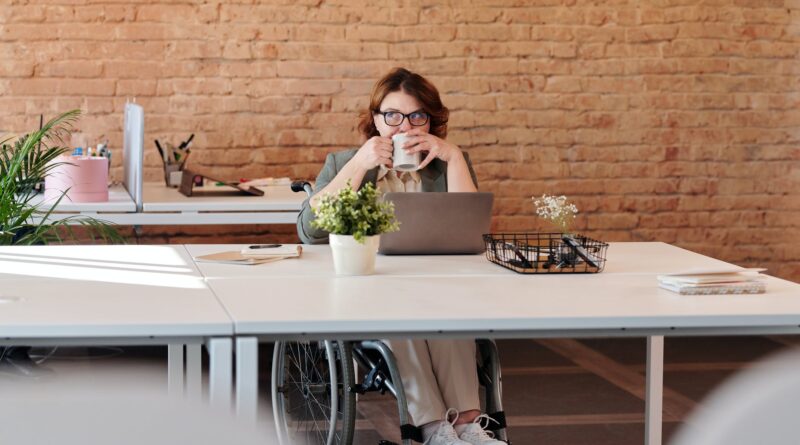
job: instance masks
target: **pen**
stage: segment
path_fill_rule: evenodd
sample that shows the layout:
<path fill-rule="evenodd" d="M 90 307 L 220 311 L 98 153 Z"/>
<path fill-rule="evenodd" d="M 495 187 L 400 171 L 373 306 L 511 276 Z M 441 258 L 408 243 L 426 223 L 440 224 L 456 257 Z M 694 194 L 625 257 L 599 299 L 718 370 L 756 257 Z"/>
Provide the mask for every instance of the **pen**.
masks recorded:
<path fill-rule="evenodd" d="M 157 139 L 155 139 L 155 144 L 163 161 L 165 165 L 168 164 L 168 158 L 166 157 L 162 147 Z"/>
<path fill-rule="evenodd" d="M 179 169 L 180 170 L 182 171 L 186 162 L 188 159 L 189 155 L 191 152 L 187 149 L 185 153 L 185 155 L 182 162 L 181 163 Z"/>
<path fill-rule="evenodd" d="M 248 246 L 248 249 L 257 249 L 274 248 L 281 247 L 281 244 L 264 244 L 260 245 L 252 245 Z"/>

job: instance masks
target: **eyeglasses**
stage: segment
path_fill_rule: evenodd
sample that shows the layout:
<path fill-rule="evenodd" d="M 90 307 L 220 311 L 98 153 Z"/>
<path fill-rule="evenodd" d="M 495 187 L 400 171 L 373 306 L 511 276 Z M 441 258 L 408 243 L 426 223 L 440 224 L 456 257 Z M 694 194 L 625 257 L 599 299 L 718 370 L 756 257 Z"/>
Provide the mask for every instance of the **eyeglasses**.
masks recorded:
<path fill-rule="evenodd" d="M 405 119 L 407 118 L 411 126 L 424 126 L 428 121 L 430 116 L 426 113 L 421 111 L 416 111 L 409 114 L 404 114 L 398 111 L 375 111 L 375 114 L 383 115 L 385 124 L 389 126 L 400 126 Z"/>

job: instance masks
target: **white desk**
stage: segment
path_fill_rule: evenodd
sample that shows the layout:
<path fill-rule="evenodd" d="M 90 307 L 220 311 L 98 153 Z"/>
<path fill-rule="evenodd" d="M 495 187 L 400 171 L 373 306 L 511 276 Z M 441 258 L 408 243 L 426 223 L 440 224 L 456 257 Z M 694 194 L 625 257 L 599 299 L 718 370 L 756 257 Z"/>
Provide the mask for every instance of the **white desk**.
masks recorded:
<path fill-rule="evenodd" d="M 143 188 L 143 202 L 141 211 L 137 211 L 137 206 L 126 189 L 120 185 L 112 186 L 109 190 L 109 201 L 97 203 L 73 203 L 63 199 L 49 219 L 58 220 L 83 215 L 120 225 L 201 225 L 224 224 L 295 224 L 303 201 L 306 197 L 305 193 L 293 193 L 288 185 L 260 187 L 265 193 L 262 197 L 230 193 L 233 189 L 223 187 L 207 187 L 195 188 L 197 195 L 189 197 L 180 194 L 176 188 L 169 188 L 160 183 L 144 183 Z M 49 208 L 42 194 L 32 199 L 32 205 L 43 204 L 42 210 Z"/>
<path fill-rule="evenodd" d="M 93 217 L 117 224 L 133 224 L 137 209 L 136 204 L 126 189 L 121 185 L 115 185 L 109 188 L 109 198 L 108 202 L 84 203 L 74 203 L 64 197 L 50 216 L 51 220 L 59 220 L 80 215 Z M 42 210 L 48 210 L 56 200 L 45 200 L 44 194 L 38 194 L 31 199 L 31 205 L 40 205 Z"/>
<path fill-rule="evenodd" d="M 444 257 L 378 257 L 377 275 L 362 277 L 334 277 L 328 246 L 307 246 L 303 259 L 251 267 L 197 263 L 208 282 L 233 319 L 237 346 L 237 407 L 248 416 L 255 416 L 254 392 L 257 388 L 257 344 L 258 340 L 341 338 L 346 339 L 400 337 L 591 337 L 624 336 L 647 337 L 646 443 L 653 445 L 661 443 L 663 362 L 664 335 L 800 334 L 800 285 L 770 277 L 767 295 L 719 296 L 682 296 L 657 288 L 656 274 L 702 267 L 720 267 L 726 263 L 661 243 L 611 243 L 605 272 L 598 274 L 519 275 L 487 262 L 482 256 Z M 186 246 L 193 255 L 213 251 L 235 249 L 241 246 Z"/>
<path fill-rule="evenodd" d="M 255 335 L 270 339 L 313 338 L 347 338 L 426 337 L 439 335 L 473 337 L 558 337 L 723 334 L 742 334 L 752 330 L 776 328 L 781 333 L 800 333 L 800 285 L 773 278 L 768 279 L 769 293 L 764 295 L 687 297 L 657 288 L 655 278 L 644 274 L 572 275 L 547 276 L 496 276 L 381 276 L 328 278 L 324 277 L 272 277 L 237 279 L 208 279 L 209 284 L 234 318 L 236 335 Z"/>
<path fill-rule="evenodd" d="M 42 278 L 53 278 L 117 283 L 140 284 L 147 284 L 149 280 L 159 281 L 161 277 L 168 276 L 172 281 L 190 282 L 194 279 L 203 277 L 192 258 L 183 246 L 177 245 L 50 245 L 46 246 L 0 246 L 0 281 L 7 279 Z"/>
<path fill-rule="evenodd" d="M 194 189 L 197 194 L 187 198 L 174 188 L 169 188 L 160 183 L 145 183 L 143 187 L 143 213 L 138 215 L 139 224 L 192 224 L 196 225 L 207 224 L 295 224 L 297 219 L 305 194 L 291 192 L 289 185 L 258 187 L 266 193 L 261 197 L 229 193 L 234 190 L 226 187 L 203 187 Z"/>
<path fill-rule="evenodd" d="M 232 385 L 232 323 L 226 312 L 202 278 L 183 246 L 16 246 L 0 247 L 0 345 L 56 346 L 77 345 L 168 345 L 168 377 L 170 393 L 184 393 L 184 383 L 190 396 L 195 397 L 201 392 L 201 345 L 207 345 L 210 357 L 210 394 L 212 403 L 229 404 Z M 184 345 L 186 349 L 186 365 L 184 369 Z"/>

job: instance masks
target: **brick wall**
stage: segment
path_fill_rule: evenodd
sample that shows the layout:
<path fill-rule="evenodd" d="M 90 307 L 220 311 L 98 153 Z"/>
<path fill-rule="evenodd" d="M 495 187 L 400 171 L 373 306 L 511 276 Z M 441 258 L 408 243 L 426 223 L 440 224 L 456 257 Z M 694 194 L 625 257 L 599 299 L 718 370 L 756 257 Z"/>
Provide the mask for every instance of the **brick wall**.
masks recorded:
<path fill-rule="evenodd" d="M 365 104 L 373 81 L 393 66 L 404 66 L 428 76 L 439 88 L 452 112 L 451 139 L 471 154 L 483 189 L 497 194 L 495 230 L 527 230 L 545 227 L 534 216 L 530 195 L 567 194 L 582 209 L 578 230 L 606 240 L 661 240 L 744 265 L 768 267 L 777 275 L 800 281 L 800 148 L 800 60 L 800 0 L 478 0 L 460 2 L 347 0 L 221 1 L 4 1 L 0 8 L 0 129 L 18 131 L 35 126 L 38 116 L 80 107 L 86 112 L 79 129 L 90 140 L 104 133 L 119 147 L 122 104 L 131 96 L 146 108 L 146 178 L 159 180 L 159 161 L 151 139 L 178 141 L 196 132 L 194 163 L 213 167 L 219 175 L 232 178 L 268 176 L 315 177 L 327 152 L 357 146 L 356 114 Z M 286 227 L 190 228 L 147 228 L 140 241 L 218 241 L 291 236 Z"/>

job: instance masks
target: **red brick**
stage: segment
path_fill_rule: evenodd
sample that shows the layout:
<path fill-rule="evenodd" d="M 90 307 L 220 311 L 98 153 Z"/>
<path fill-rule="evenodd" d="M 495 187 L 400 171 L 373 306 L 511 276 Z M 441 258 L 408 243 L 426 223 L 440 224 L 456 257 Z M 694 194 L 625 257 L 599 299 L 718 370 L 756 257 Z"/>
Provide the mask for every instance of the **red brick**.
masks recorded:
<path fill-rule="evenodd" d="M 117 82 L 116 94 L 123 96 L 152 96 L 156 94 L 157 82 L 154 80 L 121 80 Z"/>
<path fill-rule="evenodd" d="M 394 26 L 378 25 L 358 25 L 350 27 L 344 30 L 345 32 L 344 38 L 349 41 L 371 41 L 394 42 L 398 40 L 398 28 Z"/>
<path fill-rule="evenodd" d="M 45 21 L 45 7 L 42 5 L 34 5 L 14 6 L 6 5 L 0 12 L 0 21 L 4 23 L 37 23 Z"/>
<path fill-rule="evenodd" d="M 415 25 L 417 26 L 402 27 L 399 31 L 398 39 L 401 41 L 424 41 L 428 42 L 433 41 L 450 41 L 456 38 L 456 27 L 451 25 L 441 26 L 435 25 Z"/>
<path fill-rule="evenodd" d="M 607 28 L 585 27 L 574 29 L 575 40 L 584 43 L 592 43 L 601 42 L 606 43 L 621 42 L 625 41 L 625 30 L 621 28 Z"/>

